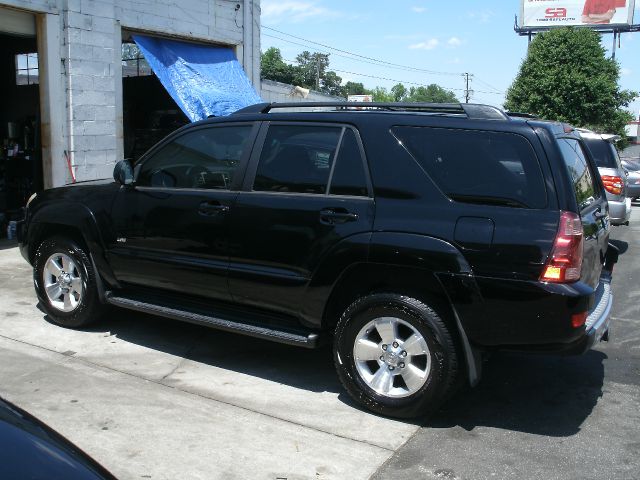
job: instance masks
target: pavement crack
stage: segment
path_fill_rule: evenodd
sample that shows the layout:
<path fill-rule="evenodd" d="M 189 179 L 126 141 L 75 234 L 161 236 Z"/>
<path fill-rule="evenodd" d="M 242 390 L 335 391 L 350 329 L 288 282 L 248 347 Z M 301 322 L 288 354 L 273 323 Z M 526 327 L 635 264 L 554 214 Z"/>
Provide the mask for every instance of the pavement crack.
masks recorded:
<path fill-rule="evenodd" d="M 184 355 L 182 356 L 180 361 L 176 364 L 174 368 L 160 379 L 160 382 L 162 382 L 169 377 L 175 373 L 184 363 L 189 357 L 195 348 L 195 343 L 194 343 L 186 350 Z M 144 378 L 142 377 L 137 377 L 140 378 Z"/>

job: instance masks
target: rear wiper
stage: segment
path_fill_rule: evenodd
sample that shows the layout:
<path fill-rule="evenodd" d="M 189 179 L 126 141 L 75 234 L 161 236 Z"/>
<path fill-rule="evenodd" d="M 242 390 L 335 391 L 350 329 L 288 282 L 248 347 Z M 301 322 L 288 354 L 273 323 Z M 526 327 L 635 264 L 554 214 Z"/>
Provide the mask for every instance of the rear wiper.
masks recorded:
<path fill-rule="evenodd" d="M 452 199 L 456 201 L 470 203 L 485 204 L 505 206 L 520 208 L 528 208 L 528 206 L 520 201 L 508 198 L 500 197 L 476 195 L 450 194 L 446 194 Z"/>

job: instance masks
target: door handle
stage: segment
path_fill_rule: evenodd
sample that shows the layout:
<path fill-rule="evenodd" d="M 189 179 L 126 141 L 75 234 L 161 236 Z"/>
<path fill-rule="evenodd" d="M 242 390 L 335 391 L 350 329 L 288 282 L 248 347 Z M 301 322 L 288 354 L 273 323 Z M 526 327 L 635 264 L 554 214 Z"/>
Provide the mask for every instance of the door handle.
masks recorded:
<path fill-rule="evenodd" d="M 229 209 L 228 205 L 223 205 L 218 203 L 206 202 L 202 202 L 199 206 L 198 213 L 202 215 L 209 216 L 218 215 L 216 214 L 226 213 Z"/>
<path fill-rule="evenodd" d="M 325 208 L 320 211 L 320 221 L 323 223 L 332 225 L 335 224 L 340 224 L 353 221 L 357 221 L 359 217 L 358 214 L 350 212 L 343 208 Z"/>

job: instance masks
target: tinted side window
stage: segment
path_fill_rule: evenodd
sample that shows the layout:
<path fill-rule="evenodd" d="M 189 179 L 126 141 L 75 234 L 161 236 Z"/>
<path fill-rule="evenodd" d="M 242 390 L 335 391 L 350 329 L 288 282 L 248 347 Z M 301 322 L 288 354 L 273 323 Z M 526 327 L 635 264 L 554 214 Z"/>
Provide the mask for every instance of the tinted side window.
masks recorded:
<path fill-rule="evenodd" d="M 248 146 L 252 125 L 246 126 L 237 126 L 202 128 L 187 132 L 171 141 L 156 152 L 141 165 L 136 181 L 138 186 L 177 188 L 229 189 L 243 154 Z"/>
<path fill-rule="evenodd" d="M 350 129 L 345 129 L 345 131 L 336 160 L 333 174 L 331 178 L 330 194 L 338 195 L 367 196 L 367 184 L 361 152 L 354 132 Z"/>
<path fill-rule="evenodd" d="M 597 166 L 607 168 L 618 168 L 616 160 L 617 154 L 613 145 L 607 141 L 595 139 L 583 139 L 584 142 L 591 152 Z"/>
<path fill-rule="evenodd" d="M 563 158 L 569 172 L 573 184 L 577 202 L 580 209 L 583 209 L 593 203 L 598 195 L 594 184 L 593 175 L 586 159 L 580 143 L 576 140 L 572 139 L 560 139 L 558 142 Z"/>
<path fill-rule="evenodd" d="M 394 127 L 392 131 L 394 135 L 447 196 L 457 201 L 518 207 L 543 208 L 547 205 L 546 189 L 542 172 L 533 148 L 525 138 L 516 134 L 496 132 L 417 127 Z"/>
<path fill-rule="evenodd" d="M 342 129 L 338 127 L 273 125 L 269 129 L 261 154 L 253 187 L 253 191 L 291 192 L 325 194 L 338 143 Z"/>

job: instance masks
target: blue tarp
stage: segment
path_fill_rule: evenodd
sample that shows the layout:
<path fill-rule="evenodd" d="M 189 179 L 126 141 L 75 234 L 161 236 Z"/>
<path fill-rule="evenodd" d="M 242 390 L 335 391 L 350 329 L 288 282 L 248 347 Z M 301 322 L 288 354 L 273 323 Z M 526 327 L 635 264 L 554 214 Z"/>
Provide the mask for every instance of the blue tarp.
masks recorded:
<path fill-rule="evenodd" d="M 242 108 L 262 101 L 254 89 L 234 54 L 230 48 L 207 45 L 200 45 L 153 37 L 134 35 L 133 37 L 154 72 L 170 95 L 192 122 L 204 119 L 211 115 L 220 116 L 228 115 Z"/>

